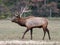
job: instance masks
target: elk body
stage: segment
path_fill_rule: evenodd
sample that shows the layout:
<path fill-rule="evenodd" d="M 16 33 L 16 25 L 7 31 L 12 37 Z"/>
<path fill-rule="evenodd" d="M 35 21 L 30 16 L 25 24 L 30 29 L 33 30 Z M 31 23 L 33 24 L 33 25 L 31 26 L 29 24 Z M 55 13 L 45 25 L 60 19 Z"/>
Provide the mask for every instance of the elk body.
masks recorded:
<path fill-rule="evenodd" d="M 32 36 L 33 28 L 42 28 L 44 33 L 43 39 L 43 41 L 46 33 L 47 32 L 49 39 L 51 39 L 50 36 L 50 34 L 48 28 L 47 29 L 48 24 L 48 20 L 46 18 L 40 17 L 28 16 L 30 17 L 23 18 L 18 15 L 17 17 L 16 15 L 14 19 L 12 19 L 12 22 L 14 22 L 18 24 L 27 28 L 22 37 L 22 39 L 23 39 L 26 33 L 30 30 L 31 38 L 32 40 Z"/>

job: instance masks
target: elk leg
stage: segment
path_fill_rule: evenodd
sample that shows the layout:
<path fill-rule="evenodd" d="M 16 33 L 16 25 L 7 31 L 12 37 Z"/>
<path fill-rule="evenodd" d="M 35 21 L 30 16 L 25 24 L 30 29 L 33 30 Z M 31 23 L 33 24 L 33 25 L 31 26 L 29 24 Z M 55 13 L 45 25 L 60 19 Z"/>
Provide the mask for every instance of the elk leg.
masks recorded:
<path fill-rule="evenodd" d="M 50 34 L 48 28 L 46 30 L 48 34 L 49 40 L 51 39 Z"/>
<path fill-rule="evenodd" d="M 46 32 L 46 31 L 47 30 L 43 29 L 44 34 L 43 39 L 44 40 Z"/>
<path fill-rule="evenodd" d="M 32 31 L 33 33 L 32 27 L 30 31 L 31 37 L 31 41 L 32 39 Z"/>
<path fill-rule="evenodd" d="M 22 37 L 22 39 L 23 39 L 25 35 L 29 30 L 27 29 L 24 33 Z"/>

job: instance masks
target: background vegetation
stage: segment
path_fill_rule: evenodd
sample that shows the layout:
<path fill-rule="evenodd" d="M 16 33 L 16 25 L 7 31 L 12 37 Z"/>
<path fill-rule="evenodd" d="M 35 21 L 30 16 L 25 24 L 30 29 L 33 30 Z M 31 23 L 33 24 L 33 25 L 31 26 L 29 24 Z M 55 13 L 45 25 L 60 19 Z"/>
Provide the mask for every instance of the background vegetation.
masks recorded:
<path fill-rule="evenodd" d="M 23 16 L 27 16 L 31 15 L 38 16 L 51 17 L 60 17 L 60 0 L 0 0 L 0 19 L 3 19 L 11 17 L 15 14 L 16 11 L 21 11 L 21 7 L 25 7 L 27 5 L 30 10 L 32 10 L 32 11 L 28 13 L 24 13 Z"/>

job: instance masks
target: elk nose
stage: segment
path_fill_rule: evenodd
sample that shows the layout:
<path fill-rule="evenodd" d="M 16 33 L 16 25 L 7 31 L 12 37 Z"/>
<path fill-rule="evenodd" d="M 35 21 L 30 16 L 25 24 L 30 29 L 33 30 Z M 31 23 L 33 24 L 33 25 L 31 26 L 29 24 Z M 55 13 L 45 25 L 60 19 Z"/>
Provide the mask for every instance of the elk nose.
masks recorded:
<path fill-rule="evenodd" d="M 10 20 L 13 22 L 14 22 L 14 20 Z"/>
<path fill-rule="evenodd" d="M 14 19 L 11 19 L 12 22 L 14 22 Z"/>
<path fill-rule="evenodd" d="M 12 22 L 14 22 L 12 18 L 11 21 Z"/>

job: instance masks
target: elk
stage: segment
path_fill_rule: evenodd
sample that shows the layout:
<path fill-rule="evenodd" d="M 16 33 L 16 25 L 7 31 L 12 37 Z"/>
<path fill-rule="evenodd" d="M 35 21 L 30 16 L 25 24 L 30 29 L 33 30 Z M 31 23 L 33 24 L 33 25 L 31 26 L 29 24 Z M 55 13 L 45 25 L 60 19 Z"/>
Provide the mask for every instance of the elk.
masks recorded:
<path fill-rule="evenodd" d="M 12 22 L 14 22 L 20 25 L 21 26 L 23 26 L 27 28 L 22 37 L 23 40 L 25 35 L 30 29 L 31 41 L 32 39 L 33 28 L 42 28 L 44 33 L 43 40 L 44 40 L 46 32 L 47 32 L 49 39 L 50 40 L 51 39 L 49 31 L 47 27 L 48 25 L 48 20 L 45 18 L 41 17 L 29 16 L 25 18 L 21 17 L 19 16 L 21 15 L 17 15 L 17 17 L 16 15 L 14 19 L 12 19 Z"/>

